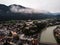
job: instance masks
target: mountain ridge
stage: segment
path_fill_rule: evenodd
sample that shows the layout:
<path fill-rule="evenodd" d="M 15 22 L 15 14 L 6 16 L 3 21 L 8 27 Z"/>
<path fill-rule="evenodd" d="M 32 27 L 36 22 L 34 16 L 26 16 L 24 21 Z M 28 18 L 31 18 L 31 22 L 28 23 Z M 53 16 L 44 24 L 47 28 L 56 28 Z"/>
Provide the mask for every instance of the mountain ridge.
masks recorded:
<path fill-rule="evenodd" d="M 33 19 L 36 20 L 36 19 L 56 18 L 56 15 L 53 14 L 47 11 L 45 11 L 43 10 L 43 11 L 36 11 L 37 10 L 31 9 L 32 8 L 25 7 L 20 5 L 13 4 L 14 5 L 7 6 L 3 4 L 0 4 L 0 20 L 26 20 L 27 19 L 28 20 L 28 19 Z M 60 14 L 59 15 L 60 15 Z M 57 16 L 58 17 L 58 16 Z M 60 17 L 60 16 L 59 17 Z"/>

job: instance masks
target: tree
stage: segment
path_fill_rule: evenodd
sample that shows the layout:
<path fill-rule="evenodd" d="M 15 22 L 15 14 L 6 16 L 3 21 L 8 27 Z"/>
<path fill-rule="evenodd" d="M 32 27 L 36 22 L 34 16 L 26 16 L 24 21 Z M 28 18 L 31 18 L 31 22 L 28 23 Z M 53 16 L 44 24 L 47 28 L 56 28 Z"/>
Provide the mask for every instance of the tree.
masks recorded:
<path fill-rule="evenodd" d="M 43 28 L 44 29 L 46 27 L 46 23 L 45 22 L 43 23 L 37 23 L 33 25 L 33 24 L 27 27 L 30 29 L 26 29 L 26 27 L 25 29 L 26 25 L 23 29 L 23 33 L 26 35 L 30 35 L 28 36 L 36 34 L 41 32 Z"/>

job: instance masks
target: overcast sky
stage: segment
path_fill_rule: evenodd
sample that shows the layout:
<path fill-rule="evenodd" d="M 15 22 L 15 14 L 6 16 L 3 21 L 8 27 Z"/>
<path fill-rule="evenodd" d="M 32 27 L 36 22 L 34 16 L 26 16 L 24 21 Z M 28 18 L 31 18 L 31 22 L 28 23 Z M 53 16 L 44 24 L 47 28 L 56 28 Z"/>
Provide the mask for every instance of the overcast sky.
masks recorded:
<path fill-rule="evenodd" d="M 23 6 L 32 8 L 40 10 L 44 10 L 52 12 L 60 12 L 60 0 L 0 0 L 0 4 L 10 5 L 11 4 L 16 4 L 23 5 Z"/>

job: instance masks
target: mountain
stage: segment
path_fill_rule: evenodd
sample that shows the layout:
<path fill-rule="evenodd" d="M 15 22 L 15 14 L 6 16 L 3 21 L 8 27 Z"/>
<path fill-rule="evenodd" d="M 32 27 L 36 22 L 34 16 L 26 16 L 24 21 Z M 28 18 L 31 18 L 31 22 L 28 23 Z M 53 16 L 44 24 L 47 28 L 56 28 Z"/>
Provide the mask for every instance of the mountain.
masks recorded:
<path fill-rule="evenodd" d="M 56 16 L 51 13 L 47 11 L 41 10 L 40 11 L 26 7 L 19 5 L 14 4 L 7 6 L 3 4 L 0 4 L 0 20 L 20 20 L 33 19 L 41 19 L 52 18 L 56 18 L 54 17 Z"/>
<path fill-rule="evenodd" d="M 4 5 L 5 4 L 0 4 L 0 11 L 5 11 L 5 12 L 9 10 L 8 6 Z"/>

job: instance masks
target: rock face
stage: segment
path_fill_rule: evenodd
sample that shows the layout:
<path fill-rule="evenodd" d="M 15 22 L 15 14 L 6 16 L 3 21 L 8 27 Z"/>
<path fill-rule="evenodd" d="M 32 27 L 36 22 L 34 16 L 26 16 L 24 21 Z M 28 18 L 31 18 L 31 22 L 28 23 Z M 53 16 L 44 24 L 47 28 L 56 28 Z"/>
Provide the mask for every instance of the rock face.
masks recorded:
<path fill-rule="evenodd" d="M 60 26 L 57 26 L 55 30 L 54 28 L 54 32 L 53 30 L 54 33 L 54 36 L 59 44 L 60 44 Z"/>

